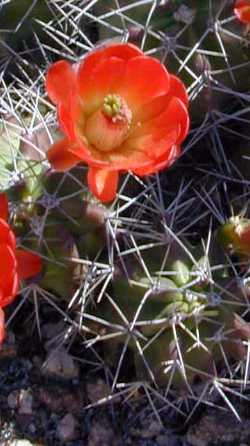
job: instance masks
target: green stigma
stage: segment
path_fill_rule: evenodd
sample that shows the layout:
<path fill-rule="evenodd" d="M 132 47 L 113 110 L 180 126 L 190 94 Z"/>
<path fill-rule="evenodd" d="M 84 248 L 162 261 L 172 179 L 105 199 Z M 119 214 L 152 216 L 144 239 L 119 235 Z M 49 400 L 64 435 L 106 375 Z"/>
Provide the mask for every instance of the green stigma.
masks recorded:
<path fill-rule="evenodd" d="M 122 101 L 120 97 L 118 95 L 114 94 L 108 94 L 104 99 L 103 105 L 102 109 L 105 115 L 111 118 L 119 117 L 118 116 L 120 113 L 121 115 L 122 107 Z"/>

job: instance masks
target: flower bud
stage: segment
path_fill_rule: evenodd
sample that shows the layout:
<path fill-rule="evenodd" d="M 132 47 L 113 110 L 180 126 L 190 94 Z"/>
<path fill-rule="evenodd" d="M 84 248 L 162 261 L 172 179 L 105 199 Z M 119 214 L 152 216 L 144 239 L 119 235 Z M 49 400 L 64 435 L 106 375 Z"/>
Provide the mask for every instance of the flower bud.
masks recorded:
<path fill-rule="evenodd" d="M 234 253 L 243 255 L 250 256 L 250 219 L 242 218 L 238 216 L 237 217 L 233 217 L 220 228 L 218 232 L 218 239 L 224 249 L 230 253 Z"/>

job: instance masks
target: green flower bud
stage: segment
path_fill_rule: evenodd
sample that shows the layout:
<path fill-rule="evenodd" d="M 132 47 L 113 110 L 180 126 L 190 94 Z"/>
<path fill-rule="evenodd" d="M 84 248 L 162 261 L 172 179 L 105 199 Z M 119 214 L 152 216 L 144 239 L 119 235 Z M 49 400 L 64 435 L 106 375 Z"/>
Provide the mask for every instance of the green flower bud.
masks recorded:
<path fill-rule="evenodd" d="M 181 287 L 182 286 L 186 284 L 189 280 L 190 276 L 189 275 L 189 270 L 187 266 L 184 262 L 180 260 L 176 260 L 173 264 L 172 267 L 172 271 L 176 272 L 176 275 L 173 276 L 173 279 L 176 284 Z"/>

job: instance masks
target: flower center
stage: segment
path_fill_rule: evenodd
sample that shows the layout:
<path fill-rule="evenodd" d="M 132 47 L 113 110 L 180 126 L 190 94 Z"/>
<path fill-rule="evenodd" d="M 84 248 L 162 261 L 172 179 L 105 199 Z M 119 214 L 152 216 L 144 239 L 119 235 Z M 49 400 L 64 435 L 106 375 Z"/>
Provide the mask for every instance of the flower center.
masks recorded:
<path fill-rule="evenodd" d="M 116 94 L 108 94 L 104 99 L 101 107 L 87 119 L 85 130 L 85 135 L 89 143 L 93 145 L 97 150 L 104 152 L 108 152 L 116 149 L 123 143 L 127 136 L 130 126 L 132 117 L 132 113 L 124 99 L 120 96 Z"/>
<path fill-rule="evenodd" d="M 104 98 L 102 110 L 104 114 L 108 117 L 112 118 L 112 120 L 117 119 L 121 119 L 122 117 L 121 113 L 122 109 L 122 101 L 121 97 L 115 94 L 109 94 Z"/>

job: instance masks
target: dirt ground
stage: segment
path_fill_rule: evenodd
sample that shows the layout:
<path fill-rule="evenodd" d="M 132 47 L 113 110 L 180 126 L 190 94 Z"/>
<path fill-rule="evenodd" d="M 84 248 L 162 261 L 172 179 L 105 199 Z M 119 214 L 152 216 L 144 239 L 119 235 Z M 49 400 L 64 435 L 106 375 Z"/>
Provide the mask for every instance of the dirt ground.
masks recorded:
<path fill-rule="evenodd" d="M 161 422 L 154 413 L 148 400 L 141 394 L 129 399 L 117 397 L 107 400 L 111 392 L 101 375 L 91 376 L 77 359 L 63 347 L 49 351 L 40 345 L 37 336 L 27 338 L 10 330 L 1 352 L 0 363 L 0 406 L 1 422 L 0 445 L 5 446 L 53 446 L 160 446 L 248 446 L 250 442 L 250 412 L 247 402 L 235 402 L 242 422 L 238 421 L 232 412 L 216 408 L 217 402 L 207 408 L 201 405 L 193 418 L 186 426 L 183 419 L 173 419 L 173 415 L 167 410 L 161 414 Z M 49 330 L 48 323 L 45 327 L 48 334 Z"/>

